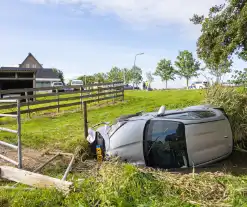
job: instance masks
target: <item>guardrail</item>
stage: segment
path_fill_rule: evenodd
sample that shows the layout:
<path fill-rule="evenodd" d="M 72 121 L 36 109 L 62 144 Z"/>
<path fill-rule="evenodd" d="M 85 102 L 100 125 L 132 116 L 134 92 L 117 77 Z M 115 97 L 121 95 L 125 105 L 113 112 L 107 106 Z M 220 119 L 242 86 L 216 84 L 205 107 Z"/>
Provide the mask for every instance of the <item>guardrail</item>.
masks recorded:
<path fill-rule="evenodd" d="M 18 93 L 22 95 L 18 97 L 9 97 L 8 100 L 14 100 L 16 99 L 20 101 L 21 110 L 21 114 L 29 113 L 29 115 L 34 112 L 42 111 L 46 110 L 55 109 L 59 112 L 61 108 L 76 106 L 80 106 L 81 110 L 83 109 L 83 102 L 86 101 L 89 103 L 92 103 L 110 100 L 112 99 L 114 103 L 117 99 L 124 100 L 124 85 L 120 82 L 116 82 L 112 83 L 94 84 L 89 85 L 72 87 L 70 86 L 54 88 L 55 87 L 41 88 L 13 89 L 7 90 L 0 90 L 0 94 L 16 94 Z M 0 110 L 13 110 L 16 106 L 15 104 L 11 104 L 0 105 Z M 37 93 L 45 90 L 52 91 L 49 93 Z M 8 112 L 4 114 L 14 114 L 17 112 L 15 111 Z M 40 104 L 41 106 L 36 107 Z M 5 99 L 0 99 L 1 100 Z"/>
<path fill-rule="evenodd" d="M 22 168 L 22 156 L 21 137 L 21 120 L 20 105 L 20 100 L 15 100 L 11 99 L 13 100 L 0 100 L 0 103 L 15 103 L 17 110 L 16 114 L 0 114 L 0 117 L 11 117 L 17 119 L 17 130 L 10 129 L 8 128 L 0 127 L 0 131 L 3 131 L 11 133 L 17 134 L 18 142 L 17 146 L 3 141 L 0 141 L 0 145 L 11 148 L 15 150 L 17 150 L 18 156 L 18 162 L 15 161 L 1 154 L 0 153 L 0 158 L 5 160 L 17 166 L 19 167 L 17 168 Z"/>

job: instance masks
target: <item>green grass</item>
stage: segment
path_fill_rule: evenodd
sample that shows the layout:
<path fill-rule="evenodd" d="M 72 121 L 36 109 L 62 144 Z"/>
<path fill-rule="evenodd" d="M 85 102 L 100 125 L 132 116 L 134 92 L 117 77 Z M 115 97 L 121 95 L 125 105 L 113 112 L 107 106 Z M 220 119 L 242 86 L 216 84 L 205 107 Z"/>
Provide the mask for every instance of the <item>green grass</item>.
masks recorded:
<path fill-rule="evenodd" d="M 123 164 L 115 162 L 106 163 L 101 166 L 100 171 L 95 168 L 91 169 L 89 173 L 77 173 L 73 175 L 74 187 L 70 194 L 66 196 L 54 190 L 44 190 L 38 189 L 31 191 L 25 191 L 22 187 L 12 190 L 8 190 L 0 189 L 0 206 L 38 206 L 50 207 L 63 206 L 71 207 L 78 206 L 95 206 L 106 207 L 110 206 L 129 207 L 139 207 L 184 206 L 186 207 L 193 206 L 197 207 L 202 206 L 237 206 L 242 207 L 247 206 L 247 197 L 245 197 L 245 191 L 247 183 L 247 176 L 243 177 L 238 177 L 217 173 L 213 174 L 209 173 L 193 174 L 183 175 L 147 169 L 141 169 L 128 164 Z"/>
<path fill-rule="evenodd" d="M 59 149 L 73 152 L 77 145 L 85 142 L 83 130 L 83 116 L 81 110 L 80 112 L 68 113 L 62 115 L 37 118 L 27 121 L 23 121 L 22 126 L 22 142 L 25 147 L 41 149 L 39 148 L 48 148 Z M 165 105 L 168 108 L 179 108 L 195 104 L 199 104 L 203 99 L 202 91 L 173 90 L 175 91 L 156 91 L 152 92 L 142 91 L 126 92 L 125 97 L 125 101 L 120 103 L 88 111 L 88 120 L 90 125 L 103 121 L 112 121 L 119 116 L 125 114 L 134 113 L 140 111 L 152 111 L 157 110 L 161 105 Z M 1 132 L 1 139 L 9 142 L 16 143 L 16 137 L 8 133 Z M 16 126 L 15 123 L 4 125 L 15 130 Z"/>
<path fill-rule="evenodd" d="M 103 207 L 107 206 L 134 207 L 188 206 L 247 206 L 247 199 L 245 195 L 247 184 L 247 176 L 234 176 L 221 173 L 212 174 L 206 173 L 182 175 L 154 170 L 137 168 L 129 164 L 123 164 L 115 162 L 105 162 L 100 169 L 93 168 L 81 173 L 76 172 L 69 174 L 69 179 L 75 183 L 74 188 L 69 195 L 66 196 L 54 190 L 44 190 L 38 189 L 30 191 L 25 191 L 22 186 L 14 190 L 8 190 L 0 188 L 0 206 L 45 206 L 49 207 L 62 206 L 79 206 L 84 207 L 98 206 Z M 31 148 L 60 150 L 73 152 L 78 145 L 82 144 L 86 144 L 83 133 L 83 121 L 81 112 L 77 112 L 60 115 L 36 118 L 22 123 L 22 133 L 23 146 Z M 117 117 L 121 115 L 142 111 L 155 111 L 163 104 L 168 108 L 180 108 L 191 105 L 200 104 L 204 98 L 204 92 L 193 90 L 189 91 L 183 90 L 175 90 L 171 91 L 155 91 L 151 92 L 141 91 L 130 91 L 125 93 L 125 101 L 114 105 L 96 109 L 89 110 L 88 115 L 89 125 L 102 121 L 112 121 Z M 14 142 L 15 138 L 6 133 L 1 132 L 0 136 L 6 140 Z M 62 170 L 55 171 L 48 169 L 47 173 L 56 177 L 61 177 Z M 15 124 L 9 122 L 6 126 L 14 128 Z M 0 186 L 6 184 L 0 182 Z"/>

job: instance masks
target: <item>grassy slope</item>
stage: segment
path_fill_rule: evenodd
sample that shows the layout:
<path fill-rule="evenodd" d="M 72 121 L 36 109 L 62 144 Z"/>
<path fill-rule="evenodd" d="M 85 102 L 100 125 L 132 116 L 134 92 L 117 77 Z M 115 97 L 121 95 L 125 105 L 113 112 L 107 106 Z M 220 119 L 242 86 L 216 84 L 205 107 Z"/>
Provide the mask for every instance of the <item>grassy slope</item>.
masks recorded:
<path fill-rule="evenodd" d="M 210 174 L 188 175 L 173 175 L 169 173 L 139 169 L 128 164 L 105 163 L 99 172 L 94 168 L 88 173 L 75 173 L 69 177 L 73 180 L 82 179 L 80 182 L 75 181 L 75 190 L 68 196 L 64 196 L 60 193 L 49 190 L 44 190 L 24 191 L 20 189 L 14 190 L 0 190 L 0 206 L 103 206 L 149 206 L 196 206 L 207 205 L 216 206 L 217 202 L 224 205 L 228 204 L 231 206 L 247 206 L 247 199 L 238 189 L 247 186 L 247 176 L 243 177 L 236 177 L 229 175 L 214 175 Z M 67 151 L 73 151 L 78 143 L 83 142 L 83 122 L 81 113 L 67 114 L 53 117 L 39 118 L 29 121 L 23 122 L 23 142 L 25 146 L 35 148 L 48 148 L 46 147 L 58 148 Z M 141 91 L 139 92 L 126 92 L 126 102 L 116 105 L 93 110 L 89 111 L 89 118 L 90 124 L 96 123 L 103 120 L 112 120 L 120 115 L 140 111 L 152 111 L 163 104 L 170 108 L 176 108 L 200 103 L 203 99 L 203 94 L 199 91 L 168 91 L 146 92 Z"/>
<path fill-rule="evenodd" d="M 22 140 L 24 146 L 34 148 L 44 148 L 51 147 L 55 149 L 57 148 L 68 151 L 73 151 L 78 143 L 83 141 L 83 121 L 81 112 L 77 112 L 75 113 L 68 113 L 63 115 L 38 118 L 23 122 L 22 127 Z M 120 115 L 142 111 L 150 111 L 157 110 L 161 105 L 165 105 L 168 108 L 174 108 L 186 106 L 200 103 L 203 98 L 202 92 L 198 91 L 193 91 L 176 90 L 172 91 L 162 91 L 148 92 L 144 91 L 126 92 L 125 102 L 101 108 L 90 110 L 88 114 L 88 119 L 91 125 L 101 121 L 111 121 Z M 4 140 L 14 143 L 16 142 L 16 138 L 8 133 L 1 133 L 1 138 L 4 137 Z M 16 128 L 15 124 L 9 124 L 9 128 Z"/>

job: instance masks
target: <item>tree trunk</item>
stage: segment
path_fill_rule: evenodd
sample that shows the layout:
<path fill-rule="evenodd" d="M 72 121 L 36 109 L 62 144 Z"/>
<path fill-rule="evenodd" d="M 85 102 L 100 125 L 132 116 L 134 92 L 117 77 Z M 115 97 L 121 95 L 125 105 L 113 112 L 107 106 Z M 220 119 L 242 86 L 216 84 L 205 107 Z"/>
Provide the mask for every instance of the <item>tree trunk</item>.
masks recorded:
<path fill-rule="evenodd" d="M 167 88 L 167 79 L 166 81 L 166 90 Z"/>
<path fill-rule="evenodd" d="M 187 90 L 189 89 L 189 78 L 186 78 Z"/>
<path fill-rule="evenodd" d="M 220 84 L 221 80 L 221 75 L 218 74 L 216 77 L 216 84 Z"/>

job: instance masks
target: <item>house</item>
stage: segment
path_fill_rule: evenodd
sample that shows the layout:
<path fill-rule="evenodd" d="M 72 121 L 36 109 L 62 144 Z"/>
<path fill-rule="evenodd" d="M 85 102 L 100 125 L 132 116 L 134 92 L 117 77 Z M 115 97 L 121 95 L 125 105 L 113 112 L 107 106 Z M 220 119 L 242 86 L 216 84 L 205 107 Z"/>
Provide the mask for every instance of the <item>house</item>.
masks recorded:
<path fill-rule="evenodd" d="M 53 82 L 60 81 L 60 79 L 57 73 L 51 68 L 43 68 L 43 65 L 39 63 L 37 59 L 30 53 L 29 53 L 25 60 L 19 65 L 19 68 L 30 68 L 37 69 L 36 78 L 36 88 L 43 87 L 50 87 L 52 83 Z"/>
<path fill-rule="evenodd" d="M 43 68 L 43 65 L 39 63 L 37 59 L 30 53 L 29 53 L 27 57 L 25 59 L 20 65 L 19 63 L 19 67 L 1 67 L 0 70 L 0 86 L 3 91 L 3 89 L 20 88 L 29 88 L 50 87 L 52 83 L 53 82 L 60 81 L 60 79 L 57 73 L 51 68 Z M 13 81 L 10 83 L 11 80 L 15 80 Z"/>

